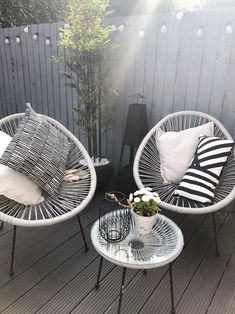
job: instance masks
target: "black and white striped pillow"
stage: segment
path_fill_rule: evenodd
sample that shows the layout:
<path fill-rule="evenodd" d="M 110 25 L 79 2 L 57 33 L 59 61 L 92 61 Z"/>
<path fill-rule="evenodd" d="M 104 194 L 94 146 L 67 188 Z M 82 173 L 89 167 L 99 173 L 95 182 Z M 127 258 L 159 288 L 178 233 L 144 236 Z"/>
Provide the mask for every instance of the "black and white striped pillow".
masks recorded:
<path fill-rule="evenodd" d="M 230 140 L 226 140 L 215 137 L 208 137 L 202 136 L 199 141 L 195 155 L 191 164 L 179 185 L 175 191 L 173 196 L 180 197 L 184 197 L 188 199 L 203 203 L 212 203 L 214 198 L 214 193 L 215 189 L 218 184 L 221 173 L 234 146 L 234 142 Z"/>
<path fill-rule="evenodd" d="M 69 141 L 66 135 L 47 121 L 44 117 L 39 115 L 34 112 L 30 105 L 27 105 L 25 116 L 21 120 L 14 136 L 0 159 L 0 163 L 13 169 L 23 174 L 29 179 L 37 184 L 51 196 L 55 196 L 59 192 L 59 188 L 63 180 L 67 159 L 69 153 L 70 145 Z"/>

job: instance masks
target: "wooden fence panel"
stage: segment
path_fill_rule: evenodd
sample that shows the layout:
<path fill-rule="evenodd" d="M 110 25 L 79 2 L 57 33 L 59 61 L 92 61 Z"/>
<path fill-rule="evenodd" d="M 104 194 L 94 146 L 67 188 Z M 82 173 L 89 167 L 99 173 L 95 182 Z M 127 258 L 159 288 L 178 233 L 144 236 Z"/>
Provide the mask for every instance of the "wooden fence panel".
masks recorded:
<path fill-rule="evenodd" d="M 103 137 L 104 147 L 104 153 L 113 159 L 117 169 L 128 109 L 128 105 L 136 101 L 134 94 L 140 93 L 145 95 L 150 128 L 164 116 L 169 113 L 182 110 L 196 110 L 210 113 L 221 120 L 231 133 L 235 136 L 235 35 L 235 8 L 226 8 L 219 10 L 185 13 L 181 20 L 177 20 L 175 14 L 165 14 L 110 18 L 106 20 L 106 24 L 114 25 L 118 28 L 121 24 L 125 25 L 123 31 L 118 30 L 111 35 L 120 47 L 113 51 L 114 61 L 109 75 L 118 93 L 115 108 L 114 125 L 111 131 Z M 65 71 L 65 65 L 52 62 L 52 56 L 63 56 L 68 53 L 61 47 L 57 45 L 59 38 L 59 28 L 64 26 L 63 21 L 58 23 L 39 25 L 29 25 L 29 33 L 24 32 L 24 27 L 14 27 L 0 30 L 0 117 L 24 110 L 26 101 L 30 102 L 36 111 L 55 117 L 59 121 L 71 130 L 85 144 L 86 140 L 78 126 L 74 121 L 75 116 L 72 107 L 76 105 L 78 99 L 75 91 L 66 86 L 67 79 L 61 74 Z M 124 163 L 127 162 L 129 154 L 127 150 L 124 155 Z M 232 33 L 225 32 L 229 24 L 232 28 Z M 11 40 L 8 46 L 4 41 L 7 37 Z M 33 35 L 38 33 L 38 40 L 33 40 Z M 197 36 L 199 29 L 202 29 L 202 36 Z M 20 43 L 16 43 L 16 36 L 20 37 Z M 45 44 L 47 37 L 50 41 L 50 45 Z"/>

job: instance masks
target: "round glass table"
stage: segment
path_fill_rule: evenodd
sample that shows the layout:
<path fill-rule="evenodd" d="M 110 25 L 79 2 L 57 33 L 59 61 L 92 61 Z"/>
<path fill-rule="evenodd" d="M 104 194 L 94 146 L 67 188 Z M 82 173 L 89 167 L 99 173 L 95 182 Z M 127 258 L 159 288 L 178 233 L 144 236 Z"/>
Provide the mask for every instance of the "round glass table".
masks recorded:
<path fill-rule="evenodd" d="M 99 287 L 100 277 L 102 266 L 103 258 L 113 263 L 123 267 L 121 286 L 119 298 L 118 313 L 120 313 L 123 292 L 125 280 L 126 269 L 131 268 L 142 269 L 146 272 L 147 269 L 156 268 L 169 264 L 170 283 L 171 301 L 171 313 L 175 313 L 173 289 L 172 270 L 172 263 L 181 252 L 184 244 L 183 236 L 181 231 L 177 225 L 171 220 L 163 215 L 158 214 L 156 222 L 150 234 L 144 235 L 138 233 L 135 228 L 135 224 L 133 219 L 130 220 L 130 232 L 124 240 L 115 243 L 109 242 L 103 238 L 99 230 L 99 219 L 93 224 L 91 231 L 91 240 L 96 250 L 101 256 L 97 280 L 96 287 L 97 289 Z"/>

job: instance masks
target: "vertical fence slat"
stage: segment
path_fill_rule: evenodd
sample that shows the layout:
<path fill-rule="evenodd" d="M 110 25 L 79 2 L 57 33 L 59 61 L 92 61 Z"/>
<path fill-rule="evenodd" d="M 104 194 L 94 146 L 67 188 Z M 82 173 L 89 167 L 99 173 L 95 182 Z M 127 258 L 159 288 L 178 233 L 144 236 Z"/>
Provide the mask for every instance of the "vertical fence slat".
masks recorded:
<path fill-rule="evenodd" d="M 145 65 L 146 43 L 146 34 L 147 16 L 143 16 L 140 18 L 139 16 L 136 22 L 135 26 L 136 25 L 134 34 L 135 50 L 135 62 L 134 67 L 133 88 L 133 93 L 134 95 L 139 94 L 143 94 L 144 90 L 144 80 L 145 78 L 144 73 Z M 139 36 L 139 31 L 143 31 L 145 35 L 142 39 Z M 135 103 L 136 102 L 137 98 L 134 98 Z M 139 102 L 143 101 L 140 98 Z"/>
<path fill-rule="evenodd" d="M 156 105 L 153 101 L 153 89 L 155 77 L 155 66 L 156 60 L 158 55 L 156 50 L 159 34 L 159 15 L 155 16 L 152 16 L 148 21 L 145 32 L 146 40 L 146 50 L 145 59 L 144 78 L 144 82 L 143 93 L 146 97 L 146 101 L 148 116 L 148 122 L 150 128 L 151 126 L 150 124 L 152 119 L 151 118 L 152 108 L 156 106 Z"/>
<path fill-rule="evenodd" d="M 67 119 L 68 127 L 71 132 L 73 132 L 74 124 L 73 109 L 72 111 L 73 107 L 72 89 L 68 86 L 66 86 L 66 95 L 67 113 Z M 68 80 L 66 77 L 66 83 L 70 83 L 71 82 L 69 78 Z M 67 51 L 67 56 L 70 57 L 70 53 L 68 52 Z"/>
<path fill-rule="evenodd" d="M 156 105 L 152 108 L 151 113 L 151 119 L 150 124 L 154 124 L 161 119 L 162 115 L 163 97 L 165 79 L 166 69 L 167 54 L 168 40 L 168 33 L 162 33 L 161 30 L 162 26 L 164 26 L 168 27 L 168 23 L 170 19 L 170 14 L 165 14 L 167 15 L 160 15 L 159 18 L 159 23 L 158 27 L 159 27 L 158 37 L 156 50 L 155 75 L 154 83 L 153 88 L 153 103 Z"/>
<path fill-rule="evenodd" d="M 0 88 L 1 98 L 0 96 L 1 102 L 1 107 L 0 114 L 1 112 L 1 117 L 3 117 L 7 115 L 7 94 L 6 96 L 8 84 L 7 81 L 5 81 L 4 69 L 6 65 L 5 62 L 5 45 L 3 35 L 1 31 L 0 33 L 0 52 L 1 50 L 0 57 Z"/>
<path fill-rule="evenodd" d="M 53 89 L 53 78 L 52 73 L 51 58 L 52 54 L 51 49 L 51 44 L 49 45 L 46 44 L 47 38 L 50 42 L 54 40 L 55 40 L 53 35 L 55 35 L 51 33 L 51 28 L 50 24 L 44 24 L 43 32 L 44 38 L 44 48 L 45 60 L 44 58 L 45 66 L 45 74 L 47 86 L 46 91 L 47 89 L 47 111 L 49 116 L 54 117 L 54 108 Z"/>
<path fill-rule="evenodd" d="M 203 55 L 203 59 L 201 67 L 201 75 L 199 88 L 198 95 L 197 109 L 200 111 L 209 112 L 210 95 L 211 93 L 213 81 L 214 70 L 216 62 L 217 47 L 220 25 L 220 11 L 218 10 L 207 11 L 206 23 L 205 28 L 205 42 Z"/>
<path fill-rule="evenodd" d="M 199 86 L 200 77 L 201 73 L 201 67 L 203 58 L 203 54 L 205 41 L 205 32 L 206 14 L 204 11 L 199 13 L 197 11 L 193 16 L 194 23 L 192 31 L 192 38 L 190 64 L 188 76 L 188 80 L 186 93 L 185 108 L 187 110 L 196 110 Z M 200 28 L 202 28 L 203 33 L 201 37 L 197 37 L 197 33 Z"/>
<path fill-rule="evenodd" d="M 15 34 L 20 35 L 19 32 L 19 28 L 17 27 L 15 28 L 10 28 L 8 29 L 10 38 L 12 39 L 11 42 L 10 46 L 11 60 L 11 65 L 12 81 L 14 90 L 14 94 L 13 103 L 14 103 L 16 107 L 16 111 L 19 112 L 20 96 L 20 91 L 18 75 L 17 63 L 16 56 L 16 50 L 20 47 L 16 47 L 16 45 L 20 45 L 16 43 L 16 38 Z"/>
<path fill-rule="evenodd" d="M 32 99 L 31 95 L 30 78 L 29 62 L 28 49 L 29 41 L 33 40 L 32 39 L 33 34 L 32 32 L 32 27 L 30 26 L 29 31 L 30 32 L 21 37 L 21 53 L 22 61 L 21 59 L 22 65 L 22 73 L 24 81 L 24 94 L 25 100 L 30 102 L 30 104 Z M 25 109 L 25 104 L 22 104 L 22 108 L 24 112 Z"/>
<path fill-rule="evenodd" d="M 32 106 L 36 111 L 40 111 L 38 105 L 37 101 L 36 82 L 35 70 L 34 55 L 34 44 L 32 39 L 31 37 L 29 41 L 27 36 L 26 42 L 27 40 L 27 57 L 29 76 L 29 81 L 28 81 L 30 89 L 30 95 L 31 97 L 30 102 Z"/>
<path fill-rule="evenodd" d="M 39 52 L 39 40 L 33 40 L 32 37 L 33 35 L 38 33 L 38 26 L 33 24 L 30 28 L 30 33 L 26 33 L 27 38 L 32 42 L 32 47 L 31 45 L 32 51 L 32 56 L 34 71 L 34 75 L 35 95 L 36 103 L 33 104 L 35 108 L 36 112 L 43 113 L 42 93 L 45 92 L 42 90 L 41 83 L 41 76 L 40 71 L 41 73 L 40 60 L 41 56 Z M 32 66 L 32 64 L 29 65 Z"/>
<path fill-rule="evenodd" d="M 45 47 L 44 27 L 44 25 L 38 25 L 38 40 L 40 60 L 39 59 L 40 65 L 39 63 L 40 68 L 41 84 L 42 91 L 41 95 L 42 101 L 42 105 L 41 112 L 48 115 L 48 111 L 47 92 L 47 70 L 46 66 Z"/>
<path fill-rule="evenodd" d="M 179 46 L 177 62 L 176 74 L 174 92 L 173 107 L 173 111 L 179 111 L 184 110 L 185 100 L 186 96 L 186 92 L 190 62 L 191 52 L 191 44 L 192 38 L 195 34 L 194 35 L 192 31 L 193 25 L 192 13 L 188 13 L 178 22 L 181 23 L 181 32 L 179 40 Z"/>
<path fill-rule="evenodd" d="M 22 39 L 24 36 L 23 27 L 15 27 L 14 30 L 15 37 L 19 35 L 20 41 L 20 43 L 15 43 L 15 68 L 16 74 L 15 79 L 17 86 L 17 108 L 19 112 L 21 112 L 25 110 L 25 101 L 26 103 L 25 93 L 24 74 L 22 62 Z"/>
<path fill-rule="evenodd" d="M 107 148 L 108 156 L 113 159 L 114 166 L 117 170 L 120 155 L 121 145 L 123 137 L 124 131 L 123 121 L 124 117 L 124 109 L 127 105 L 126 104 L 126 86 L 127 64 L 127 59 L 126 57 L 128 49 L 128 35 L 126 28 L 123 33 L 118 30 L 112 35 L 114 39 L 114 45 L 117 45 L 112 54 L 110 58 L 114 60 L 114 65 L 111 65 L 110 78 L 112 80 L 114 88 L 116 89 L 118 96 L 115 100 L 114 115 L 114 122 L 112 130 L 108 134 L 107 140 L 108 142 L 108 146 Z M 117 27 L 118 28 L 121 24 L 126 25 L 126 18 L 118 17 L 108 23 Z"/>
<path fill-rule="evenodd" d="M 56 120 L 60 121 L 60 106 L 59 87 L 59 68 L 58 63 L 54 62 L 52 62 L 52 70 L 53 84 L 53 88 L 52 93 L 53 91 L 54 107 L 54 116 Z M 51 33 L 54 34 L 53 40 L 51 42 L 51 53 L 52 57 L 57 57 L 58 53 L 58 48 L 59 34 L 58 25 L 59 24 L 55 23 L 51 25 Z"/>
<path fill-rule="evenodd" d="M 62 75 L 66 72 L 66 68 L 65 65 L 61 63 L 62 64 L 59 64 L 60 82 L 60 93 L 61 111 L 61 120 L 62 124 L 68 127 L 67 108 L 67 98 L 66 93 L 67 95 L 66 85 L 65 87 L 66 81 L 65 76 Z M 60 57 L 64 57 L 65 56 L 65 52 L 63 48 L 61 47 L 60 46 L 58 50 L 58 54 Z"/>
<path fill-rule="evenodd" d="M 171 15 L 167 27 L 168 38 L 167 53 L 167 59 L 165 73 L 165 79 L 163 93 L 163 98 L 162 115 L 164 116 L 172 112 L 173 108 L 174 90 L 176 77 L 176 73 L 178 54 L 180 37 L 181 27 L 181 23 L 176 19 L 174 15 Z"/>
<path fill-rule="evenodd" d="M 15 91 L 13 82 L 12 69 L 12 65 L 11 46 L 11 41 L 15 39 L 14 38 L 10 38 L 9 30 L 8 28 L 4 29 L 3 30 L 3 36 L 4 38 L 9 37 L 10 39 L 10 41 L 9 45 L 6 45 L 5 48 L 5 56 L 6 68 L 5 68 L 7 80 L 6 82 L 8 83 L 9 87 L 9 100 L 10 100 L 8 104 L 8 114 L 14 113 L 15 111 L 16 106 L 15 103 Z"/>

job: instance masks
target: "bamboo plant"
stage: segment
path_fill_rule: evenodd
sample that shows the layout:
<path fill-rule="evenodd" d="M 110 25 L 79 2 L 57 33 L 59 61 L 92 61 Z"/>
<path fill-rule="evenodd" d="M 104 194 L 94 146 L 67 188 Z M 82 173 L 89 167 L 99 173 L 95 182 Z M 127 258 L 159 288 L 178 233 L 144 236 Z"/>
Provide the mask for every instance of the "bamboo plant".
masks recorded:
<path fill-rule="evenodd" d="M 77 94 L 77 104 L 73 109 L 76 113 L 75 120 L 86 135 L 88 152 L 95 160 L 102 157 L 102 136 L 110 129 L 112 122 L 112 112 L 115 89 L 113 88 L 108 75 L 111 63 L 110 57 L 111 55 L 110 51 L 113 47 L 111 40 L 112 27 L 103 25 L 104 18 L 109 6 L 109 1 L 105 0 L 70 0 L 68 8 L 68 23 L 66 28 L 62 29 L 63 37 L 58 44 L 69 50 L 69 54 L 62 58 L 53 58 L 58 62 L 64 62 L 66 66 L 66 73 L 64 73 L 67 81 L 66 85 L 74 89 Z"/>

